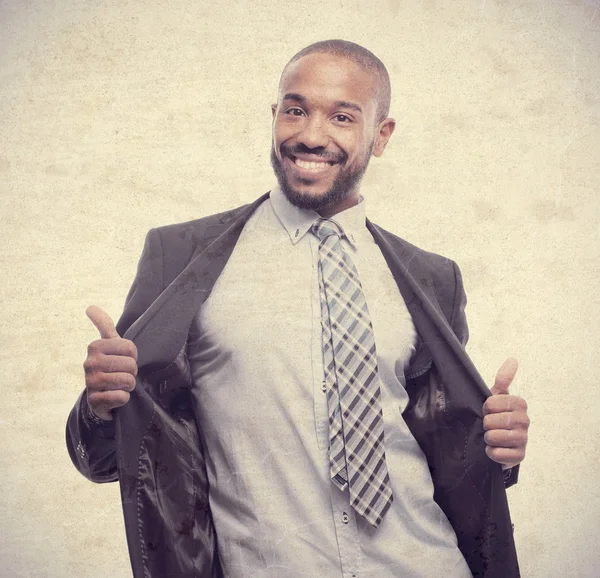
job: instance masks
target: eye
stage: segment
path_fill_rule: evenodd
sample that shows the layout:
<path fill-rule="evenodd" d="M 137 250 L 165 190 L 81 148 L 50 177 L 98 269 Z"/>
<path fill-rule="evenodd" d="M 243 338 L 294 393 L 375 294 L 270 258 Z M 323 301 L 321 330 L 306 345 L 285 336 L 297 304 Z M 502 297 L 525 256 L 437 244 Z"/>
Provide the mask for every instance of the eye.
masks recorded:
<path fill-rule="evenodd" d="M 346 115 L 344 114 L 338 114 L 334 116 L 334 118 L 337 122 L 346 123 L 352 122 L 352 119 Z"/>
<path fill-rule="evenodd" d="M 286 110 L 285 113 L 286 114 L 294 116 L 300 116 L 304 115 L 304 111 L 301 109 L 297 107 L 291 107 Z"/>

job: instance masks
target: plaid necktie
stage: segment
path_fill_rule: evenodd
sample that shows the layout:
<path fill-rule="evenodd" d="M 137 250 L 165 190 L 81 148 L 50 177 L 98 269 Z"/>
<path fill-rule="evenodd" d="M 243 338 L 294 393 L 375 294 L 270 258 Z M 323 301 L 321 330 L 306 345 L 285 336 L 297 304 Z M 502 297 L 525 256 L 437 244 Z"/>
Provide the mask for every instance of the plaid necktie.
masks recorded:
<path fill-rule="evenodd" d="M 374 337 L 366 302 L 357 271 L 348 254 L 343 250 L 340 239 L 343 233 L 336 223 L 320 218 L 310 229 L 319 239 L 319 276 L 323 337 L 323 353 L 329 420 L 330 446 L 330 475 L 334 484 L 343 491 L 348 487 L 352 507 L 372 525 L 377 527 L 393 500 L 385 458 L 383 421 Z"/>

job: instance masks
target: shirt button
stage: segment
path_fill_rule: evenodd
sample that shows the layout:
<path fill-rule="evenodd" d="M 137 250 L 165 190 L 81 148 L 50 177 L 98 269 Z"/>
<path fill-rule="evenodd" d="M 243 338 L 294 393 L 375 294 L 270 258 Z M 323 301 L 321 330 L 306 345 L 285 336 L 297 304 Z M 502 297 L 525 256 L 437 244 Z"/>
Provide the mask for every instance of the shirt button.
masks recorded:
<path fill-rule="evenodd" d="M 326 383 L 324 380 L 321 385 L 321 388 L 323 392 L 326 392 Z"/>
<path fill-rule="evenodd" d="M 344 512 L 341 519 L 344 524 L 347 524 L 349 521 L 349 517 L 347 513 L 345 512 Z"/>

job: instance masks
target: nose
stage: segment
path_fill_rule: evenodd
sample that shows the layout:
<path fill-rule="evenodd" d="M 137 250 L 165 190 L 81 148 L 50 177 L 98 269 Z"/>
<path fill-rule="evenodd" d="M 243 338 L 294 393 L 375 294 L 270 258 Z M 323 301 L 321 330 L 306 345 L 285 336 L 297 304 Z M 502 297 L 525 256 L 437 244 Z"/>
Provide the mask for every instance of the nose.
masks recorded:
<path fill-rule="evenodd" d="M 327 130 L 327 125 L 319 118 L 315 116 L 306 119 L 299 134 L 297 136 L 297 141 L 303 144 L 308 148 L 326 147 L 329 142 L 329 136 Z"/>

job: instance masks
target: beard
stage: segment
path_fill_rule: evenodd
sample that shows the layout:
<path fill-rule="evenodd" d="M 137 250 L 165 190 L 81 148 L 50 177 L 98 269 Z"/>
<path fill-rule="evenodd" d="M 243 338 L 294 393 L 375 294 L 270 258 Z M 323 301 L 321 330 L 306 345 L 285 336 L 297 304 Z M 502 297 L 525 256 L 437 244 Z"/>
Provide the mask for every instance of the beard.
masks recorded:
<path fill-rule="evenodd" d="M 356 190 L 367 168 L 374 145 L 374 140 L 370 145 L 365 162 L 353 170 L 341 170 L 327 191 L 317 196 L 292 187 L 287 177 L 282 163 L 277 157 L 274 144 L 272 146 L 270 160 L 281 190 L 290 203 L 302 209 L 312 210 L 319 212 L 344 201 Z M 300 145 L 293 147 L 282 145 L 281 152 L 284 157 L 297 152 L 312 152 L 307 147 Z M 347 159 L 347 155 L 342 153 L 334 159 L 324 156 L 324 158 L 335 161 L 342 165 Z M 305 184 L 309 185 L 313 182 L 307 179 Z"/>

